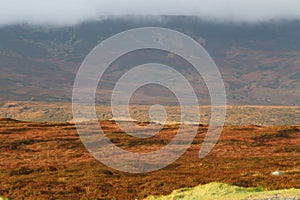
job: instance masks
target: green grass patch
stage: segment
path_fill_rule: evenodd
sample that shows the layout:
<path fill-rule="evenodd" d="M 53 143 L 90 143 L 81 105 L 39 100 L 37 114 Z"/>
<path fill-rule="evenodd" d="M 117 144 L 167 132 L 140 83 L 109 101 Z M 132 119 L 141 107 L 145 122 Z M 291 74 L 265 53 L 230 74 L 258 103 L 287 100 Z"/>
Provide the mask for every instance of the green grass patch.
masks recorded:
<path fill-rule="evenodd" d="M 170 195 L 164 196 L 151 196 L 145 199 L 148 200 L 192 200 L 235 200 L 250 199 L 267 198 L 271 198 L 276 196 L 279 197 L 290 198 L 294 199 L 296 197 L 300 197 L 300 189 L 276 190 L 272 191 L 268 191 L 264 189 L 259 187 L 253 188 L 248 188 L 233 186 L 227 184 L 221 183 L 214 183 L 216 182 L 198 186 L 191 188 L 185 188 L 173 191 Z"/>

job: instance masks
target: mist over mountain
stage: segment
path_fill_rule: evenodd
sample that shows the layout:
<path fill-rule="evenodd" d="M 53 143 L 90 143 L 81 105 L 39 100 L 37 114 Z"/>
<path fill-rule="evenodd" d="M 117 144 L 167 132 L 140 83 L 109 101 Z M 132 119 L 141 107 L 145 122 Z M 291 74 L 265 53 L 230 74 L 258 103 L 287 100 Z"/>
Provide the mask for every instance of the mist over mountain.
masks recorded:
<path fill-rule="evenodd" d="M 253 24 L 245 23 L 219 22 L 201 19 L 197 16 L 172 16 L 148 17 L 144 20 L 137 20 L 137 16 L 126 16 L 85 22 L 74 25 L 56 27 L 35 25 L 8 25 L 0 28 L 0 98 L 2 102 L 13 100 L 57 101 L 66 102 L 71 101 L 72 89 L 77 70 L 85 57 L 98 43 L 115 34 L 132 28 L 153 26 L 173 29 L 185 33 L 201 43 L 214 59 L 222 74 L 226 87 L 229 104 L 300 105 L 300 42 L 299 38 L 300 32 L 300 22 L 296 20 L 267 21 Z M 209 102 L 209 96 L 203 92 L 201 102 L 205 104 Z M 118 65 L 120 74 L 126 70 L 126 66 Z M 206 91 L 205 85 L 200 85 L 200 89 Z M 161 55 L 160 60 L 164 60 L 167 55 Z M 192 72 L 187 72 L 189 77 Z M 133 64 L 127 61 L 127 65 Z"/>
<path fill-rule="evenodd" d="M 296 0 L 266 0 L 262 1 L 258 0 L 214 0 L 210 1 L 204 0 L 166 0 L 162 1 L 156 0 L 149 1 L 143 0 L 130 0 L 126 1 L 118 0 L 112 0 L 108 1 L 102 0 L 55 0 L 49 1 L 29 0 L 17 1 L 19 0 L 0 0 L 0 26 L 21 24 L 40 25 L 45 26 L 49 25 L 56 26 L 70 26 L 93 20 L 101 20 L 109 18 L 121 18 L 125 15 L 136 15 L 139 20 L 141 15 L 146 16 L 155 16 L 158 18 L 162 15 L 172 16 L 176 15 L 193 16 L 197 16 L 199 19 L 217 22 L 250 23 L 255 23 L 285 20 L 300 20 L 300 2 Z"/>

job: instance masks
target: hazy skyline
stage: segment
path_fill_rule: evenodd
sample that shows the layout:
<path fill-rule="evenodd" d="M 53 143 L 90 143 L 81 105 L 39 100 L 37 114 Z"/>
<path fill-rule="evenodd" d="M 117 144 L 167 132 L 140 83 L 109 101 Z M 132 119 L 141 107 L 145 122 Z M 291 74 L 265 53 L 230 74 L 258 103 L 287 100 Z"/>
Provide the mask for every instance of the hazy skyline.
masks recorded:
<path fill-rule="evenodd" d="M 134 15 L 193 15 L 205 20 L 232 22 L 245 22 L 252 23 L 263 22 L 273 20 L 300 20 L 300 0 L 165 0 L 161 1 L 157 0 L 109 0 L 50 0 L 46 1 L 36 0 L 0 0 L 0 26 L 25 23 L 35 25 L 57 25 L 61 26 L 68 25 L 72 25 L 91 20 L 97 20 L 109 16 Z"/>

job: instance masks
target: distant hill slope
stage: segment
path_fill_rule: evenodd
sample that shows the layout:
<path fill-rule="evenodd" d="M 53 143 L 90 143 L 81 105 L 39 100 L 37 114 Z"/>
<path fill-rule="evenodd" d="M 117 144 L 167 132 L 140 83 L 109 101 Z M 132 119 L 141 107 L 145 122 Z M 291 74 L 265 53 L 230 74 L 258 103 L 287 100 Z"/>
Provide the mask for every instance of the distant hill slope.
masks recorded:
<path fill-rule="evenodd" d="M 277 200 L 286 199 L 300 199 L 300 189 L 279 190 L 275 191 L 267 191 L 261 188 L 247 188 L 239 187 L 221 183 L 209 183 L 209 184 L 197 186 L 193 188 L 187 188 L 176 190 L 167 196 L 162 196 L 158 197 L 152 196 L 145 199 L 148 200 L 190 200 L 242 200 L 246 199 L 248 200 L 271 199 L 279 199 Z"/>
<path fill-rule="evenodd" d="M 144 20 L 118 19 L 109 19 L 97 22 L 91 22 L 71 27 L 49 28 L 51 27 L 9 26 L 0 28 L 0 100 L 4 101 L 11 100 L 29 100 L 70 102 L 73 83 L 78 68 L 85 57 L 95 45 L 112 35 L 132 28 L 150 26 L 156 26 L 170 28 L 183 32 L 201 42 L 214 59 L 219 67 L 225 82 L 229 102 L 235 104 L 259 104 L 300 105 L 300 42 L 299 38 L 300 32 L 300 22 L 296 21 L 291 22 L 269 23 L 254 25 L 243 25 L 208 23 L 194 17 L 171 16 L 163 17 L 159 20 L 153 19 Z M 125 67 L 121 61 L 109 75 L 117 77 L 132 65 L 141 63 L 138 61 L 128 62 L 125 57 Z M 201 102 L 205 103 L 209 102 L 209 96 L 205 93 L 206 89 L 205 85 L 195 82 L 194 85 L 199 85 L 201 93 Z M 146 52 L 141 59 L 147 60 L 147 55 L 156 53 Z M 166 61 L 168 59 L 163 53 L 158 59 Z M 175 59 L 172 63 L 179 66 L 180 62 Z M 195 76 L 192 72 L 188 71 L 186 76 Z M 109 95 L 105 93 L 104 101 L 108 99 Z M 142 97 L 152 96 L 154 92 L 150 93 Z M 107 85 L 114 84 L 108 81 Z"/>

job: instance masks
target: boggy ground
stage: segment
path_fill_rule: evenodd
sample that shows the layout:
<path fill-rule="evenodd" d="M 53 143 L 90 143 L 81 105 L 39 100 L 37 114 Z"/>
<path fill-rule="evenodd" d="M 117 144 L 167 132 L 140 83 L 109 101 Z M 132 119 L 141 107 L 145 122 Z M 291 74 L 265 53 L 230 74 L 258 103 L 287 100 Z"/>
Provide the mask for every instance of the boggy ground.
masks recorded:
<path fill-rule="evenodd" d="M 198 133 L 192 145 L 182 157 L 168 167 L 154 172 L 143 174 L 133 174 L 117 171 L 105 166 L 92 157 L 84 147 L 73 124 L 63 123 L 37 123 L 23 122 L 6 119 L 1 119 L 0 124 L 0 195 L 14 199 L 142 199 L 150 195 L 159 195 L 168 194 L 176 189 L 214 182 L 221 182 L 246 187 L 255 187 L 259 186 L 268 189 L 300 188 L 300 126 L 263 127 L 250 125 L 246 126 L 226 126 L 217 144 L 209 155 L 203 159 L 198 158 L 199 150 L 203 139 L 207 130 L 207 126 L 199 126 Z M 134 152 L 143 151 L 148 151 L 162 147 L 168 143 L 176 133 L 177 125 L 168 125 L 159 133 L 153 137 L 146 139 L 135 139 L 121 131 L 114 122 L 106 121 L 100 121 L 104 131 L 111 141 L 120 147 Z M 269 174 L 277 170 L 286 171 L 282 176 L 273 176 Z"/>

